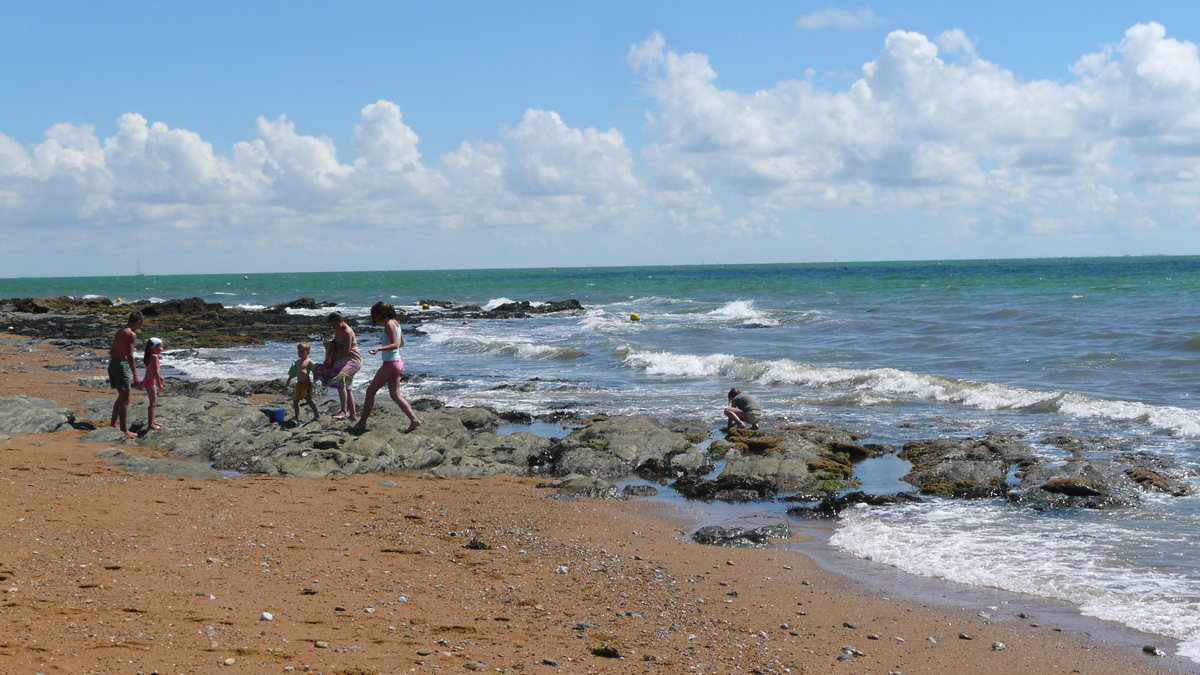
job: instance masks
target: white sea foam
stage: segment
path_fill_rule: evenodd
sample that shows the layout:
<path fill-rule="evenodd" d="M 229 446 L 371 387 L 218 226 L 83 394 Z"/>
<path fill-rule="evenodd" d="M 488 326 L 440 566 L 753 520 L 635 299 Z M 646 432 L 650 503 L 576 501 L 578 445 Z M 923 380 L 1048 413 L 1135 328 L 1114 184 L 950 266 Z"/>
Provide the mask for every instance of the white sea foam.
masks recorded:
<path fill-rule="evenodd" d="M 98 299 L 103 297 L 105 297 L 100 295 L 94 294 L 87 294 L 81 297 L 85 300 L 94 299 Z"/>
<path fill-rule="evenodd" d="M 514 302 L 514 301 L 506 297 L 501 297 L 490 300 L 481 307 L 485 311 L 490 311 L 502 305 Z"/>
<path fill-rule="evenodd" d="M 238 295 L 236 293 L 228 292 L 214 292 L 213 295 L 230 296 L 234 296 Z"/>
<path fill-rule="evenodd" d="M 468 352 L 506 354 L 528 359 L 544 360 L 551 359 L 573 359 L 584 355 L 583 350 L 570 346 L 546 344 L 530 338 L 520 338 L 504 336 L 473 326 L 429 324 L 423 328 L 427 333 L 429 341 L 434 344 L 448 344 Z"/>
<path fill-rule="evenodd" d="M 739 300 L 729 302 L 717 309 L 709 312 L 710 316 L 727 321 L 741 321 L 742 325 L 763 326 L 779 326 L 779 321 L 771 317 L 766 313 L 755 308 L 753 301 Z"/>
<path fill-rule="evenodd" d="M 682 377 L 717 377 L 769 384 L 785 384 L 821 388 L 847 389 L 895 400 L 926 400 L 963 405 L 984 410 L 1001 410 L 1039 407 L 1075 418 L 1102 418 L 1110 420 L 1140 422 L 1187 437 L 1200 436 L 1200 412 L 1172 406 L 1157 406 L 1139 402 L 1102 400 L 1070 392 L 1037 390 L 1000 384 L 922 374 L 891 368 L 858 369 L 814 366 L 789 360 L 760 361 L 724 354 L 702 356 L 659 351 L 628 350 L 624 355 L 624 363 L 629 367 L 655 375 Z"/>
<path fill-rule="evenodd" d="M 288 314 L 297 315 L 319 317 L 324 317 L 335 311 L 339 312 L 348 317 L 353 317 L 358 318 L 370 316 L 370 308 L 363 306 L 338 306 L 331 308 L 301 309 L 295 308 L 288 308 L 285 310 Z"/>
<path fill-rule="evenodd" d="M 1178 547 L 1178 535 L 1149 533 L 1135 521 L 1128 525 L 1115 518 L 1091 520 L 1047 517 L 992 503 L 939 501 L 932 503 L 875 509 L 854 509 L 844 513 L 842 524 L 829 543 L 852 554 L 914 574 L 1069 601 L 1078 605 L 1085 615 L 1117 621 L 1133 628 L 1182 640 L 1179 654 L 1200 661 L 1200 578 L 1130 561 L 1129 550 Z"/>
<path fill-rule="evenodd" d="M 234 307 L 246 310 L 254 311 L 263 310 L 268 306 L 260 304 L 243 303 L 241 304 L 234 305 Z"/>

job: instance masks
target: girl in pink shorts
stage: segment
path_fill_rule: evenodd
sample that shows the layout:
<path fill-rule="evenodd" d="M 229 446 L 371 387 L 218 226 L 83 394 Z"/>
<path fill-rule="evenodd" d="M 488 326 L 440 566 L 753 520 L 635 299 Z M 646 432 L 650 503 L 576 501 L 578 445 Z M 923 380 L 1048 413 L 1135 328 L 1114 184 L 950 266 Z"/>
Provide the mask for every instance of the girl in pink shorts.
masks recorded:
<path fill-rule="evenodd" d="M 383 362 L 368 387 L 358 421 L 351 429 L 365 430 L 367 420 L 372 410 L 375 396 L 379 389 L 386 385 L 391 398 L 410 420 L 410 425 L 405 433 L 415 430 L 422 424 L 409 403 L 399 392 L 400 378 L 404 365 L 398 354 L 398 349 L 404 345 L 404 338 L 400 325 L 396 319 L 396 312 L 392 304 L 380 301 L 371 307 L 371 322 L 376 325 L 383 324 L 387 344 L 367 351 L 372 355 L 380 352 Z"/>
<path fill-rule="evenodd" d="M 160 355 L 164 349 L 164 343 L 160 338 L 152 337 L 145 343 L 143 360 L 145 369 L 142 385 L 147 395 L 148 401 L 148 415 L 147 428 L 152 430 L 162 429 L 162 425 L 156 422 L 157 395 L 165 389 L 165 383 L 160 372 L 161 359 Z"/>

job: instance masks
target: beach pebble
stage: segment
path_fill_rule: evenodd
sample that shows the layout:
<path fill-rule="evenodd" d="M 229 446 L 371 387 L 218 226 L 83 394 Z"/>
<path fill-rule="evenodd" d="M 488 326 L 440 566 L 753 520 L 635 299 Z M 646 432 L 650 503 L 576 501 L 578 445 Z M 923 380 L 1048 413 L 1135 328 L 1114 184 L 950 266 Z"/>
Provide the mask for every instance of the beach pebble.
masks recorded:
<path fill-rule="evenodd" d="M 337 612 L 345 612 L 346 608 L 343 606 L 338 605 L 340 606 L 335 606 L 334 611 Z"/>
<path fill-rule="evenodd" d="M 1015 614 L 1019 618 L 1028 618 L 1027 614 L 1023 612 L 1022 612 Z"/>
<path fill-rule="evenodd" d="M 931 643 L 936 644 L 937 642 L 935 638 L 931 636 L 926 639 Z"/>
<path fill-rule="evenodd" d="M 842 654 L 837 657 L 837 660 L 842 661 L 853 661 L 853 657 L 849 655 L 845 654 Z"/>
<path fill-rule="evenodd" d="M 1006 649 L 1006 645 L 1002 642 L 997 641 L 992 643 L 992 651 L 1000 651 Z"/>
<path fill-rule="evenodd" d="M 557 666 L 559 665 L 557 661 L 550 658 L 546 658 L 541 661 L 542 664 L 549 666 Z"/>
<path fill-rule="evenodd" d="M 564 575 L 569 573 L 568 567 L 560 565 L 555 568 L 555 573 Z"/>
<path fill-rule="evenodd" d="M 905 641 L 902 637 L 896 636 L 892 639 L 903 644 Z"/>
<path fill-rule="evenodd" d="M 375 613 L 376 610 L 372 607 L 368 607 L 364 609 L 365 614 L 366 613 L 371 614 Z"/>
<path fill-rule="evenodd" d="M 1155 645 L 1146 645 L 1142 647 L 1142 652 L 1155 656 L 1166 656 L 1166 653 Z"/>
<path fill-rule="evenodd" d="M 865 637 L 869 640 L 879 640 L 880 636 L 877 634 L 869 634 Z"/>
<path fill-rule="evenodd" d="M 273 621 L 274 617 L 272 613 L 264 611 L 261 615 L 260 618 L 261 621 Z"/>
<path fill-rule="evenodd" d="M 232 658 L 228 658 L 224 660 L 224 665 L 229 666 L 236 664 L 236 659 Z"/>
<path fill-rule="evenodd" d="M 428 649 L 418 649 L 416 653 L 420 656 L 428 656 L 432 654 L 432 651 Z"/>
<path fill-rule="evenodd" d="M 844 622 L 843 621 L 842 626 L 846 628 L 855 629 L 856 627 L 857 626 L 849 622 Z"/>
<path fill-rule="evenodd" d="M 326 649 L 329 647 L 329 643 L 325 641 L 315 641 L 314 647 L 320 649 Z"/>
<path fill-rule="evenodd" d="M 855 656 L 865 656 L 865 654 L 853 646 L 851 645 L 844 645 L 840 648 L 844 653 L 849 654 Z"/>
<path fill-rule="evenodd" d="M 465 663 L 463 667 L 468 670 L 476 671 L 483 670 L 488 666 L 484 663 L 479 661 L 471 661 L 466 663 Z"/>
<path fill-rule="evenodd" d="M 377 484 L 383 487 L 393 488 L 398 487 L 396 483 L 390 480 L 386 480 Z"/>
<path fill-rule="evenodd" d="M 789 624 L 785 623 L 781 623 L 779 627 L 781 630 L 787 630 L 790 628 Z"/>
<path fill-rule="evenodd" d="M 964 633 L 959 633 L 957 638 L 964 640 L 973 640 L 974 638 L 970 634 Z"/>

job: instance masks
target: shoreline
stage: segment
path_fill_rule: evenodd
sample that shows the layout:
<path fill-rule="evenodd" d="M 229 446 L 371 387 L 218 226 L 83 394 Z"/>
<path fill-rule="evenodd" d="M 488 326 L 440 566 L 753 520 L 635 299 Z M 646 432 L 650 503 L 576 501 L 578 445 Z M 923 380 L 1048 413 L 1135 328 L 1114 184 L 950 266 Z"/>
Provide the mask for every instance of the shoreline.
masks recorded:
<path fill-rule="evenodd" d="M 1056 668 L 1103 674 L 1118 664 L 1135 673 L 1171 672 L 1167 661 L 1097 643 L 1073 632 L 1032 634 L 1021 626 L 987 623 L 967 613 L 856 588 L 854 579 L 819 569 L 812 556 L 799 551 L 708 548 L 688 541 L 681 513 L 653 502 L 549 501 L 535 478 L 429 479 L 402 473 L 314 479 L 247 476 L 223 482 L 125 473 L 92 455 L 105 446 L 79 444 L 80 431 L 11 437 L 0 444 L 5 491 L 0 516 L 15 524 L 4 532 L 0 568 L 6 599 L 0 614 L 0 662 L 79 673 L 98 667 L 127 669 L 126 658 L 164 673 L 210 668 L 229 660 L 252 671 L 309 665 L 321 672 L 449 666 L 511 672 L 540 668 L 562 672 L 606 672 L 617 662 L 628 672 L 677 672 L 694 666 L 741 672 L 762 668 L 839 672 L 843 644 L 865 652 L 854 667 L 881 672 L 1039 672 Z M 0 342 L 5 397 L 21 392 L 74 404 L 108 391 L 51 383 L 65 374 L 42 370 L 13 370 L 19 358 L 31 366 L 72 360 L 51 350 L 15 353 L 7 339 Z M 369 587 L 361 581 L 386 572 L 404 575 L 411 594 L 397 582 Z M 608 643 L 626 657 L 615 662 L 589 653 Z M 331 581 L 339 585 L 336 599 L 304 590 Z M 467 528 L 493 551 L 464 549 Z M 159 626 L 188 624 L 188 635 Z M 261 611 L 273 611 L 275 622 L 259 622 Z M 144 636 L 120 631 L 134 623 Z M 383 624 L 404 614 L 408 624 Z M 994 640 L 1008 648 L 991 651 Z"/>

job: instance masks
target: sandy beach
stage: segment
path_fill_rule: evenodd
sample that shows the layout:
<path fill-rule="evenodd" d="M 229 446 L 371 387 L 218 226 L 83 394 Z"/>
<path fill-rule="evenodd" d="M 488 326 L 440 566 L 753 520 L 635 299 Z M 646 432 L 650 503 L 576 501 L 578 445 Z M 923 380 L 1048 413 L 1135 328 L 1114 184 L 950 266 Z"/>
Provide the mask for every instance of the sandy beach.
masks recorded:
<path fill-rule="evenodd" d="M 537 478 L 438 479 L 392 473 L 309 480 L 251 476 L 205 480 L 128 473 L 94 455 L 108 446 L 78 443 L 79 430 L 0 439 L 0 522 L 0 671 L 18 673 L 188 673 L 217 671 L 354 673 L 424 672 L 845 673 L 1173 673 L 1135 649 L 1092 644 L 1085 636 L 1013 617 L 991 619 L 865 593 L 796 552 L 702 547 L 684 537 L 692 525 L 659 503 L 551 500 Z M 61 349 L 0 338 L 0 393 L 48 398 L 70 405 L 108 392 L 63 382 L 88 373 L 48 371 L 46 366 L 73 362 Z"/>

